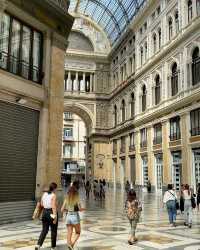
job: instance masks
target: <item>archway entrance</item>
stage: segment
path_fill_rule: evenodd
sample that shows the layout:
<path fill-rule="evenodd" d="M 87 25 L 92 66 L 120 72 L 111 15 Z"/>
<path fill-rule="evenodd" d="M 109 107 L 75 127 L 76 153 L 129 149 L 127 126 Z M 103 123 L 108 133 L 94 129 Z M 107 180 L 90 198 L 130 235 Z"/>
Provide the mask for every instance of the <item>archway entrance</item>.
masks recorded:
<path fill-rule="evenodd" d="M 92 132 L 93 124 L 91 116 L 92 115 L 86 108 L 79 105 L 66 104 L 64 109 L 63 118 L 63 134 L 62 143 L 61 178 L 63 186 L 67 186 L 75 180 L 79 180 L 80 183 L 87 179 L 91 177 L 92 179 L 92 166 L 91 168 L 92 163 L 91 154 L 92 146 L 89 139 Z"/>

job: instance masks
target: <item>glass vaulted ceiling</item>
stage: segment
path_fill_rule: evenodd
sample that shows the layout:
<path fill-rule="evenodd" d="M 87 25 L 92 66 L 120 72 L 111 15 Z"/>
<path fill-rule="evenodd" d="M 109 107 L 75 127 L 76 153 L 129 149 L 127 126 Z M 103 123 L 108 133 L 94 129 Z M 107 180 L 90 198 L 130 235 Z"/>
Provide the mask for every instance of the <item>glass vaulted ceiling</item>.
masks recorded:
<path fill-rule="evenodd" d="M 84 15 L 89 17 L 103 28 L 112 44 L 116 41 L 125 30 L 128 25 L 133 18 L 146 1 L 147 0 L 71 0 L 70 5 L 69 12 L 76 12 Z"/>

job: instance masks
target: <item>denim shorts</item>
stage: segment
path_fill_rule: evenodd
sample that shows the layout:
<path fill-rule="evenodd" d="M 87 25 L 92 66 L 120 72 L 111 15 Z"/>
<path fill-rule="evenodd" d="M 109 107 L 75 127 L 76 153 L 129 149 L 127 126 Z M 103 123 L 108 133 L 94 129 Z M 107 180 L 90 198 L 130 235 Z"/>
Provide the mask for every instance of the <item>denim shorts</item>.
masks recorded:
<path fill-rule="evenodd" d="M 66 224 L 69 225 L 75 225 L 80 224 L 80 217 L 78 212 L 68 212 L 66 218 Z"/>

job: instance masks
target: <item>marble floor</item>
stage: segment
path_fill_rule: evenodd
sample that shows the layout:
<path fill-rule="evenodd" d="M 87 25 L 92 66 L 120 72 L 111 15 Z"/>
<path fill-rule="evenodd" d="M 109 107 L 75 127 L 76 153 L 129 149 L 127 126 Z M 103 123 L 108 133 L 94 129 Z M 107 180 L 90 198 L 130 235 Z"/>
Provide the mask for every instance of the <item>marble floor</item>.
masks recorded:
<path fill-rule="evenodd" d="M 137 230 L 138 243 L 132 246 L 127 245 L 127 241 L 129 230 L 129 225 L 124 212 L 124 195 L 119 191 L 107 190 L 106 201 L 94 201 L 93 198 L 87 201 L 82 193 L 82 201 L 87 210 L 81 214 L 82 233 L 75 250 L 126 250 L 130 249 L 145 250 L 167 249 L 186 250 L 200 250 L 200 212 L 194 211 L 193 216 L 193 226 L 190 230 L 183 225 L 183 215 L 178 214 L 176 228 L 169 226 L 168 222 L 166 209 L 162 207 L 162 195 L 148 194 L 140 191 L 139 196 L 143 204 L 143 210 L 140 222 L 138 225 Z M 39 221 L 27 221 L 27 222 L 5 225 L 0 226 L 0 250 L 9 250 L 13 249 L 22 250 L 33 250 L 40 232 L 41 226 Z M 61 219 L 59 225 L 57 248 L 59 250 L 67 250 L 66 243 L 66 227 Z M 50 248 L 50 234 L 49 234 L 42 249 L 46 250 Z"/>

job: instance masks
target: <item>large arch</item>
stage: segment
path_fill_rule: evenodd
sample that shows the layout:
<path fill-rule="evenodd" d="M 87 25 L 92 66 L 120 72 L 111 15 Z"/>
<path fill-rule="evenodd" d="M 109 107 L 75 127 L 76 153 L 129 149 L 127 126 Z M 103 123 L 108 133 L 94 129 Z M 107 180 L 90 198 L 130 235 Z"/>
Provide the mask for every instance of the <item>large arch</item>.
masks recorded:
<path fill-rule="evenodd" d="M 71 112 L 77 114 L 85 123 L 87 130 L 87 136 L 89 136 L 94 132 L 95 126 L 95 120 L 94 115 L 87 107 L 82 104 L 80 104 L 78 103 L 65 101 L 64 104 L 64 112 Z"/>

